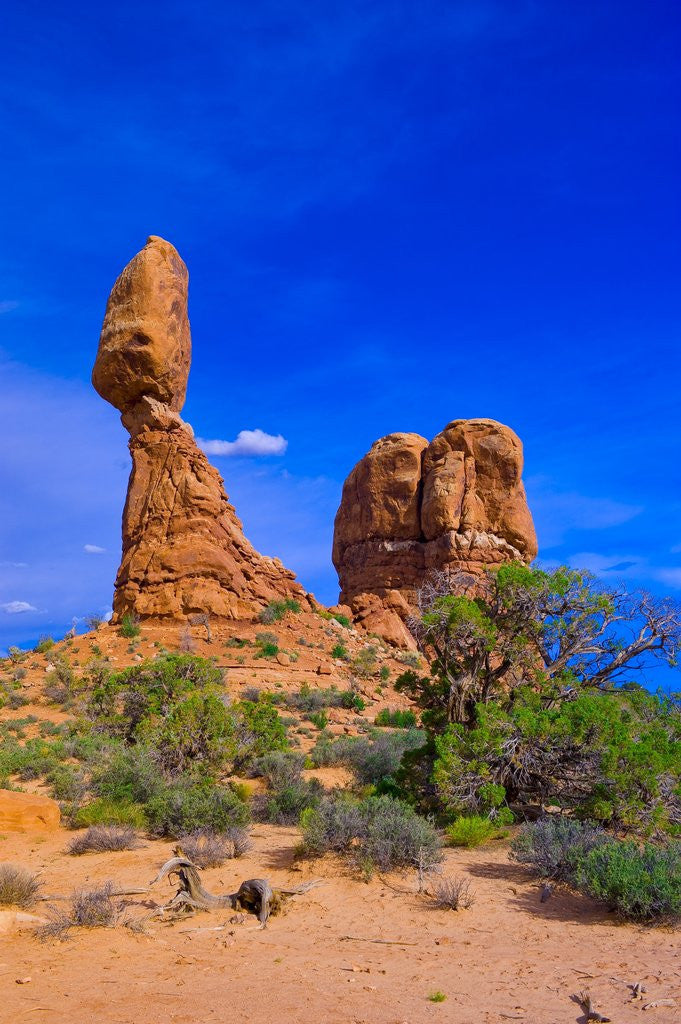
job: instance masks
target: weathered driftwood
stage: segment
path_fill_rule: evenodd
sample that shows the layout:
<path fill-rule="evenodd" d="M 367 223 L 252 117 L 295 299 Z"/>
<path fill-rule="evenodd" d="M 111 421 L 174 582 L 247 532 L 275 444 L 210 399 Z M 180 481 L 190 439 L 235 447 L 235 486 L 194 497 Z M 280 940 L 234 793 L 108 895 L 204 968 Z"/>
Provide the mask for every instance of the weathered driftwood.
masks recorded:
<path fill-rule="evenodd" d="M 266 879 L 257 878 L 245 880 L 236 892 L 218 896 L 205 889 L 201 881 L 199 869 L 185 855 L 179 846 L 174 852 L 175 856 L 166 862 L 150 885 L 155 885 L 167 877 L 176 876 L 179 882 L 179 888 L 174 897 L 161 908 L 161 912 L 172 911 L 218 910 L 223 909 L 243 910 L 256 915 L 264 929 L 271 914 L 278 912 L 284 898 L 300 894 L 322 883 L 314 881 L 290 890 L 274 889 Z"/>
<path fill-rule="evenodd" d="M 589 993 L 585 991 L 572 998 L 582 1007 L 587 1022 L 590 1021 L 600 1022 L 600 1024 L 607 1024 L 611 1019 L 595 1010 Z"/>

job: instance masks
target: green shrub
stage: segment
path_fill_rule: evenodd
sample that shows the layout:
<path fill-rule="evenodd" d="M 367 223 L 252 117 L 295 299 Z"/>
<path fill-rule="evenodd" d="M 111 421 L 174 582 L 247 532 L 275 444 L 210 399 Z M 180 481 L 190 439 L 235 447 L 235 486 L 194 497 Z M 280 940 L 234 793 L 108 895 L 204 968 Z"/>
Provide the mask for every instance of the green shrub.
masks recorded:
<path fill-rule="evenodd" d="M 381 709 L 376 716 L 375 721 L 375 725 L 381 727 L 390 727 L 407 729 L 416 727 L 417 723 L 417 719 L 415 713 L 411 710 L 395 710 Z"/>
<path fill-rule="evenodd" d="M 235 708 L 239 720 L 237 725 L 238 737 L 237 762 L 242 768 L 254 759 L 274 751 L 282 751 L 287 749 L 288 745 L 285 726 L 274 704 L 272 695 L 267 693 L 259 693 L 257 701 L 241 701 Z"/>
<path fill-rule="evenodd" d="M 566 882 L 572 880 L 576 863 L 594 849 L 608 840 L 601 827 L 562 816 L 547 816 L 522 826 L 511 843 L 510 857 L 518 862 L 531 865 L 541 877 Z"/>
<path fill-rule="evenodd" d="M 41 635 L 37 644 L 34 649 L 34 653 L 45 653 L 53 647 L 55 642 L 51 636 L 47 635 Z"/>
<path fill-rule="evenodd" d="M 105 825 L 130 826 L 136 829 L 142 829 L 146 827 L 147 821 L 145 810 L 141 805 L 126 801 L 117 801 L 106 798 L 98 798 L 78 809 L 74 816 L 74 826 L 79 827 L 86 827 L 98 825 Z"/>
<path fill-rule="evenodd" d="M 346 647 L 342 643 L 338 643 L 331 649 L 331 657 L 335 659 L 339 659 L 347 661 L 350 657 L 349 653 Z"/>
<path fill-rule="evenodd" d="M 329 720 L 328 714 L 326 710 L 321 710 L 317 712 L 313 712 L 308 715 L 309 720 L 321 731 L 327 728 Z"/>
<path fill-rule="evenodd" d="M 304 812 L 301 818 L 304 849 L 315 856 L 331 851 L 350 854 L 356 863 L 366 870 L 378 869 L 387 870 L 423 863 L 432 865 L 441 858 L 440 844 L 436 829 L 430 822 L 419 816 L 410 806 L 388 796 L 379 796 L 356 802 L 340 797 L 323 799 L 317 807 Z"/>
<path fill-rule="evenodd" d="M 671 843 L 663 848 L 648 843 L 641 848 L 634 842 L 611 841 L 597 846 L 578 860 L 574 870 L 574 883 L 582 892 L 604 902 L 627 920 L 649 923 L 674 923 L 681 919 L 681 843 Z"/>
<path fill-rule="evenodd" d="M 345 691 L 340 691 L 339 698 L 339 706 L 349 710 L 355 710 L 360 712 L 366 709 L 366 701 L 357 693 L 353 690 L 347 690 Z"/>
<path fill-rule="evenodd" d="M 236 730 L 234 716 L 216 693 L 205 691 L 190 694 L 169 709 L 164 719 L 149 735 L 149 740 L 155 749 L 161 765 L 171 775 L 180 773 L 189 769 L 217 770 L 233 759 L 237 752 Z"/>
<path fill-rule="evenodd" d="M 190 780 L 181 780 L 165 787 L 149 800 L 145 808 L 150 832 L 155 835 L 175 837 L 205 829 L 217 832 L 226 832 L 233 827 L 246 825 L 250 819 L 249 807 L 229 788 L 220 787 L 207 782 L 194 782 Z"/>
<path fill-rule="evenodd" d="M 139 624 L 139 618 L 133 613 L 125 613 L 122 618 L 119 630 L 120 634 L 125 638 L 132 639 L 140 635 L 141 630 Z"/>
<path fill-rule="evenodd" d="M 476 815 L 458 817 L 452 824 L 447 827 L 446 832 L 451 845 L 459 847 L 473 848 L 499 836 L 500 832 L 499 827 L 488 818 Z"/>
<path fill-rule="evenodd" d="M 300 613 L 301 607 L 297 600 L 288 598 L 284 600 L 273 601 L 268 604 L 265 609 L 261 611 L 258 617 L 260 622 L 264 624 L 271 624 L 284 618 L 287 612 Z"/>
<path fill-rule="evenodd" d="M 255 643 L 257 648 L 255 658 L 268 658 L 275 657 L 279 652 L 278 639 L 275 634 L 267 632 L 256 633 Z"/>
<path fill-rule="evenodd" d="M 86 711 L 99 727 L 130 742 L 135 740 L 168 714 L 173 704 L 194 691 L 219 688 L 223 681 L 222 671 L 211 661 L 188 654 L 166 654 L 156 659 L 142 662 L 118 673 L 109 673 L 108 668 L 99 662 L 89 666 L 89 678 L 92 684 L 92 693 Z"/>
<path fill-rule="evenodd" d="M 157 761 L 152 751 L 146 746 L 140 744 L 129 748 L 119 745 L 104 748 L 90 755 L 91 765 L 91 788 L 96 795 L 118 803 L 135 803 L 144 804 L 162 789 L 165 783 Z"/>

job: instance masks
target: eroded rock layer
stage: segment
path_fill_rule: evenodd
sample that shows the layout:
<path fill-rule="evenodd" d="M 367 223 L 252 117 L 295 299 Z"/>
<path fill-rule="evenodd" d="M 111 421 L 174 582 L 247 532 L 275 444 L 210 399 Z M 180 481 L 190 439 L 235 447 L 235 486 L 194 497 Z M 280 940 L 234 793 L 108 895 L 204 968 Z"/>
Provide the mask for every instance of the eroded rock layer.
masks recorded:
<path fill-rule="evenodd" d="M 123 554 L 115 585 L 114 621 L 131 611 L 143 618 L 177 618 L 200 613 L 230 619 L 251 617 L 273 599 L 292 596 L 307 604 L 306 592 L 279 560 L 260 555 L 244 537 L 242 525 L 224 491 L 222 478 L 193 440 L 192 428 L 179 417 L 184 401 L 191 356 L 191 340 L 187 309 L 188 270 L 173 245 L 153 235 L 120 275 L 109 297 L 92 381 L 99 394 L 121 411 L 123 424 L 129 432 L 132 468 L 123 518 Z"/>
<path fill-rule="evenodd" d="M 537 552 L 536 536 L 521 477 L 523 462 L 522 444 L 513 431 L 491 419 L 455 420 L 430 442 L 417 434 L 395 433 L 378 440 L 347 477 L 335 522 L 333 556 L 341 587 L 340 601 L 349 606 L 360 625 L 397 643 L 410 643 L 404 621 L 414 606 L 418 590 L 431 570 L 461 569 L 475 574 L 510 560 L 532 561 Z"/>

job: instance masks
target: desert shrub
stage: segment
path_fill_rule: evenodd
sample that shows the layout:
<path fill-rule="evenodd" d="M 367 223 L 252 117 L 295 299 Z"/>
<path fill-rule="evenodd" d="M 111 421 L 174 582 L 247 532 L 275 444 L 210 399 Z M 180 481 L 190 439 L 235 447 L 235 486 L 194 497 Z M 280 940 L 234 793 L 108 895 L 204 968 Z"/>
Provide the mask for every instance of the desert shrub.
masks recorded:
<path fill-rule="evenodd" d="M 249 808 L 231 789 L 214 785 L 206 781 L 197 782 L 190 779 L 177 781 L 166 786 L 149 800 L 145 807 L 149 830 L 153 835 L 176 837 L 205 829 L 221 833 L 233 827 L 246 825 L 250 818 Z"/>
<path fill-rule="evenodd" d="M 438 990 L 429 993 L 427 998 L 431 1002 L 436 1003 L 440 1003 L 445 1001 L 447 997 L 442 991 Z"/>
<path fill-rule="evenodd" d="M 254 767 L 267 781 L 269 791 L 266 796 L 258 801 L 259 817 L 276 824 L 297 824 L 303 811 L 318 804 L 323 793 L 323 788 L 317 779 L 303 780 L 302 771 L 305 764 L 305 755 L 294 752 L 272 752 L 259 760 Z"/>
<path fill-rule="evenodd" d="M 64 749 L 62 744 L 58 741 L 52 744 L 41 738 L 35 738 L 28 740 L 23 744 L 19 744 L 15 739 L 6 738 L 0 746 L 0 779 L 6 779 L 17 774 L 22 781 L 27 781 L 39 778 L 46 775 L 55 768 L 59 766 L 64 756 Z"/>
<path fill-rule="evenodd" d="M 242 855 L 252 845 L 245 829 L 235 827 L 222 834 L 208 829 L 204 829 L 188 835 L 184 835 L 179 838 L 179 845 L 188 858 L 201 869 L 219 866 L 226 860 Z"/>
<path fill-rule="evenodd" d="M 309 855 L 320 856 L 329 852 L 344 853 L 351 849 L 352 844 L 364 831 L 364 819 L 359 802 L 348 797 L 325 797 L 317 807 L 309 809 L 302 814 L 300 822 L 303 834 L 303 850 Z"/>
<path fill-rule="evenodd" d="M 388 727 L 409 729 L 410 728 L 415 728 L 417 724 L 417 719 L 415 713 L 411 710 L 391 710 L 383 708 L 379 711 L 375 719 L 375 725 L 379 727 Z"/>
<path fill-rule="evenodd" d="M 284 618 L 287 612 L 300 613 L 301 607 L 297 600 L 288 598 L 284 600 L 276 600 L 269 603 L 260 613 L 258 617 L 259 621 L 264 624 L 271 624 Z"/>
<path fill-rule="evenodd" d="M 30 907 L 35 901 L 40 887 L 36 875 L 20 866 L 9 863 L 2 863 L 0 867 L 0 905 L 7 906 L 17 906 L 23 908 Z"/>
<path fill-rule="evenodd" d="M 376 785 L 394 777 L 405 753 L 418 747 L 423 743 L 423 734 L 418 730 L 407 730 L 399 733 L 379 733 L 370 737 L 352 737 L 342 736 L 331 742 L 325 736 L 313 748 L 311 756 L 315 764 L 342 764 L 351 770 L 360 785 Z"/>
<path fill-rule="evenodd" d="M 163 720 L 149 735 L 149 741 L 154 748 L 164 770 L 171 774 L 178 774 L 190 768 L 218 769 L 235 757 L 237 750 L 236 729 L 234 717 L 219 695 L 210 691 L 192 693 L 171 707 Z"/>
<path fill-rule="evenodd" d="M 436 829 L 429 821 L 421 817 L 409 806 L 388 796 L 379 796 L 356 802 L 340 797 L 323 799 L 318 806 L 304 812 L 301 818 L 304 849 L 315 856 L 332 851 L 350 854 L 355 862 L 366 870 L 376 868 L 384 870 L 421 863 L 433 864 L 440 859 L 440 844 Z"/>
<path fill-rule="evenodd" d="M 457 910 L 470 908 L 475 901 L 475 895 L 471 888 L 470 880 L 460 877 L 443 877 L 435 882 L 433 889 L 429 894 L 434 906 L 439 909 L 446 909 Z"/>
<path fill-rule="evenodd" d="M 103 616 L 97 613 L 91 613 L 85 617 L 85 623 L 89 631 L 96 631 L 104 624 L 104 620 Z"/>
<path fill-rule="evenodd" d="M 519 862 L 530 865 L 543 878 L 567 882 L 572 880 L 576 863 L 607 840 L 606 834 L 601 827 L 562 816 L 546 816 L 523 826 L 511 842 L 510 858 Z"/>
<path fill-rule="evenodd" d="M 94 687 L 86 710 L 98 727 L 131 743 L 167 715 L 174 704 L 194 691 L 220 688 L 223 681 L 222 672 L 209 660 L 187 654 L 165 654 L 155 659 L 142 662 L 118 673 L 110 673 L 100 664 L 90 667 Z"/>
<path fill-rule="evenodd" d="M 242 700 L 235 708 L 237 715 L 237 764 L 242 767 L 270 752 L 285 750 L 288 746 L 285 726 L 278 712 L 271 694 L 260 693 L 256 701 Z"/>
<path fill-rule="evenodd" d="M 119 801 L 107 798 L 98 798 L 76 809 L 73 818 L 73 824 L 77 827 L 100 826 L 130 826 L 136 829 L 144 829 L 147 821 L 144 807 L 139 804 L 123 800 Z"/>
<path fill-rule="evenodd" d="M 290 825 L 298 824 L 303 812 L 318 805 L 324 793 L 323 787 L 317 779 L 301 780 L 297 782 L 277 789 L 269 794 L 264 804 L 262 815 L 264 819 L 273 824 Z"/>
<path fill-rule="evenodd" d="M 45 653 L 51 649 L 54 645 L 54 641 L 52 637 L 48 635 L 41 635 L 37 644 L 34 649 L 34 653 Z"/>
<path fill-rule="evenodd" d="M 128 639 L 133 639 L 139 636 L 141 631 L 138 617 L 133 613 L 125 613 L 122 618 L 119 631 L 122 636 Z"/>
<path fill-rule="evenodd" d="M 309 721 L 321 731 L 327 728 L 329 720 L 328 712 L 324 709 L 316 712 L 311 712 L 308 716 Z"/>
<path fill-rule="evenodd" d="M 67 911 L 53 907 L 47 909 L 52 920 L 36 929 L 36 935 L 43 940 L 53 938 L 66 939 L 71 928 L 78 927 L 88 928 L 103 927 L 114 927 L 120 915 L 120 906 L 114 902 L 114 887 L 112 881 L 108 881 L 91 889 L 79 889 L 72 894 L 70 907 Z"/>
<path fill-rule="evenodd" d="M 112 852 L 138 849 L 140 844 L 136 830 L 129 826 L 90 826 L 84 833 L 75 837 L 68 846 L 67 852 L 72 855 L 80 855 L 90 852 Z"/>
<path fill-rule="evenodd" d="M 377 648 L 372 645 L 368 645 L 361 650 L 354 659 L 352 664 L 354 673 L 359 677 L 366 679 L 375 673 L 377 665 Z"/>
<path fill-rule="evenodd" d="M 6 705 L 12 710 L 17 710 L 30 702 L 28 697 L 24 695 L 21 691 L 14 689 L 9 692 L 6 697 Z"/>
<path fill-rule="evenodd" d="M 270 789 L 281 789 L 299 782 L 301 778 L 306 759 L 304 754 L 298 752 L 280 751 L 272 751 L 259 758 L 253 765 L 253 773 L 263 777 Z"/>
<path fill-rule="evenodd" d="M 467 816 L 459 816 L 447 827 L 446 831 L 450 844 L 458 847 L 473 848 L 499 836 L 500 832 L 498 825 L 486 817 L 478 815 L 471 815 Z"/>
<path fill-rule="evenodd" d="M 255 643 L 257 650 L 255 656 L 257 658 L 268 658 L 275 657 L 279 652 L 278 639 L 276 634 L 268 632 L 261 632 L 256 634 Z"/>
<path fill-rule="evenodd" d="M 339 692 L 339 706 L 348 710 L 354 710 L 360 712 L 366 708 L 366 703 L 362 697 L 355 691 L 351 689 Z"/>
<path fill-rule="evenodd" d="M 116 802 L 144 804 L 164 787 L 164 780 L 153 752 L 147 746 L 139 745 L 128 747 L 118 744 L 114 746 L 101 748 L 91 755 L 91 789 L 96 795 Z"/>
<path fill-rule="evenodd" d="M 634 842 L 613 840 L 597 846 L 579 858 L 574 868 L 574 884 L 582 892 L 604 902 L 627 920 L 648 923 L 674 923 L 681 919 L 681 843 L 673 843 L 660 847 L 649 843 L 641 847 Z"/>
<path fill-rule="evenodd" d="M 342 643 L 338 643 L 331 649 L 331 654 L 332 658 L 346 661 L 350 659 L 349 653 L 346 647 Z"/>
<path fill-rule="evenodd" d="M 82 770 L 68 763 L 58 765 L 47 774 L 46 781 L 50 784 L 53 797 L 59 801 L 75 802 L 81 800 L 88 788 Z"/>

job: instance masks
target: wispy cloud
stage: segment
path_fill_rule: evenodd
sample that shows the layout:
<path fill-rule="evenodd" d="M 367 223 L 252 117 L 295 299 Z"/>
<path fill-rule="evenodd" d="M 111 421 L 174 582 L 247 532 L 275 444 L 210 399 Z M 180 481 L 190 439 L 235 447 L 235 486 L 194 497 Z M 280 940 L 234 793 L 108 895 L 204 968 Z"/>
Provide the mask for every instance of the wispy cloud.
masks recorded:
<path fill-rule="evenodd" d="M 7 614 L 13 615 L 31 612 L 35 612 L 39 609 L 25 601 L 14 600 L 6 603 L 0 604 L 0 609 Z"/>
<path fill-rule="evenodd" d="M 197 443 L 206 454 L 218 456 L 276 456 L 284 454 L 289 443 L 281 434 L 271 435 L 257 428 L 253 430 L 244 430 L 240 431 L 235 441 L 228 441 L 216 439 L 212 440 L 197 438 Z"/>
<path fill-rule="evenodd" d="M 97 545 L 86 543 L 83 548 L 84 552 L 91 554 L 101 554 L 106 553 L 106 548 Z"/>
<path fill-rule="evenodd" d="M 6 313 L 10 312 L 19 307 L 19 303 L 17 301 L 9 300 L 0 301 L 0 315 Z"/>
<path fill-rule="evenodd" d="M 569 556 L 567 560 L 569 565 L 575 568 L 586 569 L 599 577 L 615 582 L 621 580 L 657 583 L 673 589 L 681 589 L 681 566 L 667 566 L 653 564 L 648 558 L 634 554 L 614 553 L 610 555 L 591 551 L 582 551 Z"/>
<path fill-rule="evenodd" d="M 642 513 L 644 507 L 603 497 L 587 495 L 574 491 L 564 491 L 557 487 L 549 477 L 537 475 L 526 479 L 526 488 L 538 535 L 540 550 L 550 549 L 563 543 L 570 532 L 576 530 L 606 530 L 626 523 Z"/>

